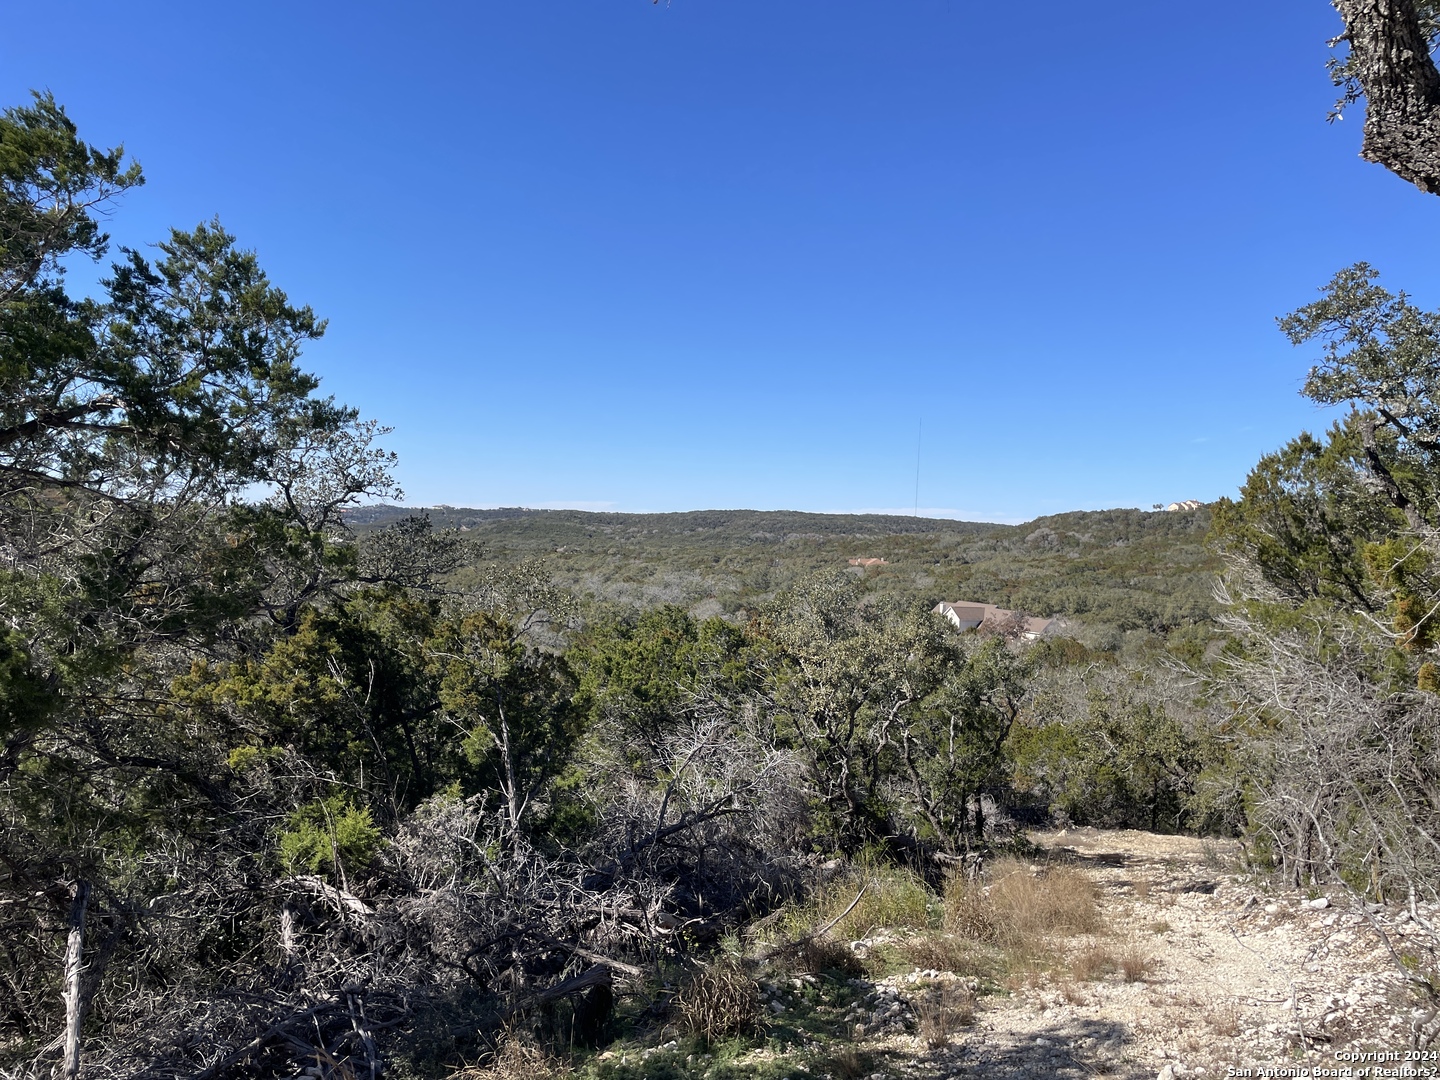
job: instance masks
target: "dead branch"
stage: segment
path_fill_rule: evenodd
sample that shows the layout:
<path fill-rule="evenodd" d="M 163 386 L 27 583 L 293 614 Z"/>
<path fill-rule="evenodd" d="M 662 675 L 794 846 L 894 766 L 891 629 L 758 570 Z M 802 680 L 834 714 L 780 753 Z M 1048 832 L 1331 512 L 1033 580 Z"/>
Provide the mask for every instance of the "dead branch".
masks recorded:
<path fill-rule="evenodd" d="M 294 1013 L 276 1022 L 242 1047 L 217 1061 L 196 1075 L 192 1080 L 209 1080 L 228 1068 L 241 1063 L 276 1039 L 289 1035 L 297 1026 L 305 1024 L 322 1015 L 343 1008 L 342 1003 L 333 1000 L 318 1004 L 300 1012 Z"/>
<path fill-rule="evenodd" d="M 597 965 L 533 995 L 525 1000 L 506 1009 L 502 1015 L 504 1021 L 522 1013 L 568 996 L 572 996 L 595 986 L 611 987 L 614 979 L 608 966 Z"/>

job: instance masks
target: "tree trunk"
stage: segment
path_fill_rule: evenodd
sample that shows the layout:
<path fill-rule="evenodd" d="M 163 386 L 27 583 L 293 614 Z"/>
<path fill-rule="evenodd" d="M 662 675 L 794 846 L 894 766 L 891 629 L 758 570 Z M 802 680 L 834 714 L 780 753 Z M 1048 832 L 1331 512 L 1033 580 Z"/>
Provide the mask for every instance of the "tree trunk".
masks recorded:
<path fill-rule="evenodd" d="M 68 924 L 67 945 L 64 960 L 62 996 L 66 1007 L 66 1024 L 63 1055 L 60 1073 L 61 1080 L 78 1080 L 80 1073 L 81 1039 L 85 1003 L 82 987 L 82 965 L 84 925 L 90 890 L 90 884 L 82 879 L 76 882 Z"/>
<path fill-rule="evenodd" d="M 1440 72 L 1436 68 L 1412 0 L 1332 0 L 1345 23 L 1353 73 L 1366 98 L 1366 116 L 1361 157 L 1384 166 L 1427 193 L 1440 194 Z"/>

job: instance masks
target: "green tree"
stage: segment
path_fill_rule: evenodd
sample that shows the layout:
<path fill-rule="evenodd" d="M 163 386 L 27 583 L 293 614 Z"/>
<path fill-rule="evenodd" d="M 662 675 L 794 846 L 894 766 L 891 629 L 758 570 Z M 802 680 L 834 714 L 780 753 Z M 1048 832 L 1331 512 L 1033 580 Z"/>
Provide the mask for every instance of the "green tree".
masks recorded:
<path fill-rule="evenodd" d="M 941 680 L 900 726 L 897 733 L 908 793 L 913 802 L 911 827 L 936 840 L 952 852 L 974 840 L 983 843 L 985 834 L 984 798 L 988 795 L 1004 799 L 1009 793 L 1007 740 L 1029 691 L 1029 661 L 999 637 L 959 639 L 942 644 Z"/>
<path fill-rule="evenodd" d="M 0 938 L 19 945 L 0 954 L 0 976 L 18 1000 L 0 1037 L 48 1040 L 54 1029 L 56 952 L 68 906 L 54 882 L 93 881 L 89 925 L 96 944 L 86 986 L 99 987 L 160 899 L 208 889 L 216 902 L 192 926 L 195 948 L 226 956 L 270 871 L 263 856 L 288 799 L 308 797 L 300 772 L 325 783 L 347 765 L 344 757 L 307 761 L 269 786 L 275 798 L 252 800 L 259 788 L 230 768 L 231 751 L 249 751 L 258 776 L 275 749 L 231 707 L 204 706 L 181 691 L 193 667 L 263 664 L 320 607 L 340 603 L 374 567 L 348 536 L 340 511 L 361 496 L 394 493 L 389 455 L 373 446 L 376 429 L 317 391 L 319 381 L 300 366 L 300 350 L 323 332 L 323 322 L 271 283 L 255 258 L 214 222 L 168 235 L 155 259 L 123 250 L 94 297 L 74 298 L 66 291 L 65 259 L 103 257 L 108 247 L 99 223 L 118 195 L 142 180 L 120 151 L 90 147 L 54 100 L 39 95 L 31 105 L 0 113 L 0 584 L 0 882 Z M 142 965 L 147 977 L 164 981 L 185 968 L 180 944 Z M 355 650 L 325 654 L 344 675 Z M 407 755 L 387 747 L 381 757 L 404 766 Z"/>
<path fill-rule="evenodd" d="M 427 643 L 430 665 L 439 676 L 439 701 L 445 716 L 463 735 L 462 750 L 475 775 L 475 787 L 498 793 L 507 833 L 516 837 L 538 805 L 550 806 L 551 786 L 569 763 L 572 749 L 583 732 L 583 713 L 573 705 L 574 681 L 565 659 L 545 650 L 526 647 L 523 631 L 503 616 L 488 612 L 472 612 L 444 621 Z"/>
<path fill-rule="evenodd" d="M 1234 558 L 1246 560 L 1288 602 L 1299 604 L 1316 599 L 1374 612 L 1385 604 L 1365 563 L 1365 545 L 1386 538 L 1405 525 L 1405 517 L 1367 481 L 1365 439 L 1369 439 L 1377 454 L 1393 458 L 1395 438 L 1384 430 L 1375 430 L 1375 416 L 1354 412 L 1321 440 L 1305 432 L 1275 452 L 1264 456 L 1249 474 L 1238 500 L 1220 499 L 1213 510 L 1212 538 Z"/>

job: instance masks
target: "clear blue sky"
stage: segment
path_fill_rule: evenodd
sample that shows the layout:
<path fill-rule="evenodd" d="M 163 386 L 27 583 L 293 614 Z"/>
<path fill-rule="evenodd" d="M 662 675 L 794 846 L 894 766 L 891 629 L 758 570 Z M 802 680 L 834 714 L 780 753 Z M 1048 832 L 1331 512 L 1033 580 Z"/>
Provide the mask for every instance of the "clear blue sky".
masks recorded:
<path fill-rule="evenodd" d="M 1363 257 L 1426 306 L 1440 306 L 1440 203 L 1358 158 L 1360 115 L 1327 127 L 1326 46 L 1339 21 L 1324 0 L 1192 4 L 834 0 L 610 0 L 326 5 L 261 1 L 247 4 L 71 4 L 12 8 L 0 46 L 0 101 L 19 104 L 30 87 L 50 88 L 93 142 L 124 142 L 150 177 L 114 219 L 115 238 L 134 245 L 217 214 L 292 295 L 331 319 L 329 335 L 306 354 L 328 391 L 391 426 L 408 502 L 662 510 L 740 507 L 850 511 L 914 506 L 917 427 L 922 423 L 920 510 L 990 520 L 1233 493 L 1256 458 L 1303 428 L 1328 423 L 1295 393 L 1311 358 L 1277 333 L 1273 317 L 1309 300 L 1335 270 Z"/>

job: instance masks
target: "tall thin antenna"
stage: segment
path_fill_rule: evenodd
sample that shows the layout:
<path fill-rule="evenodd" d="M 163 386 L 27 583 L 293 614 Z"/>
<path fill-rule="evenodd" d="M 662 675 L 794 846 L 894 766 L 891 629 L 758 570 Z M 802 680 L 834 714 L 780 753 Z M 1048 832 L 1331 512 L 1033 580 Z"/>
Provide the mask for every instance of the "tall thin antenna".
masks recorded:
<path fill-rule="evenodd" d="M 923 432 L 923 415 L 920 419 L 917 431 L 917 451 L 916 468 L 914 516 L 918 518 L 919 489 L 920 483 L 921 443 Z"/>

